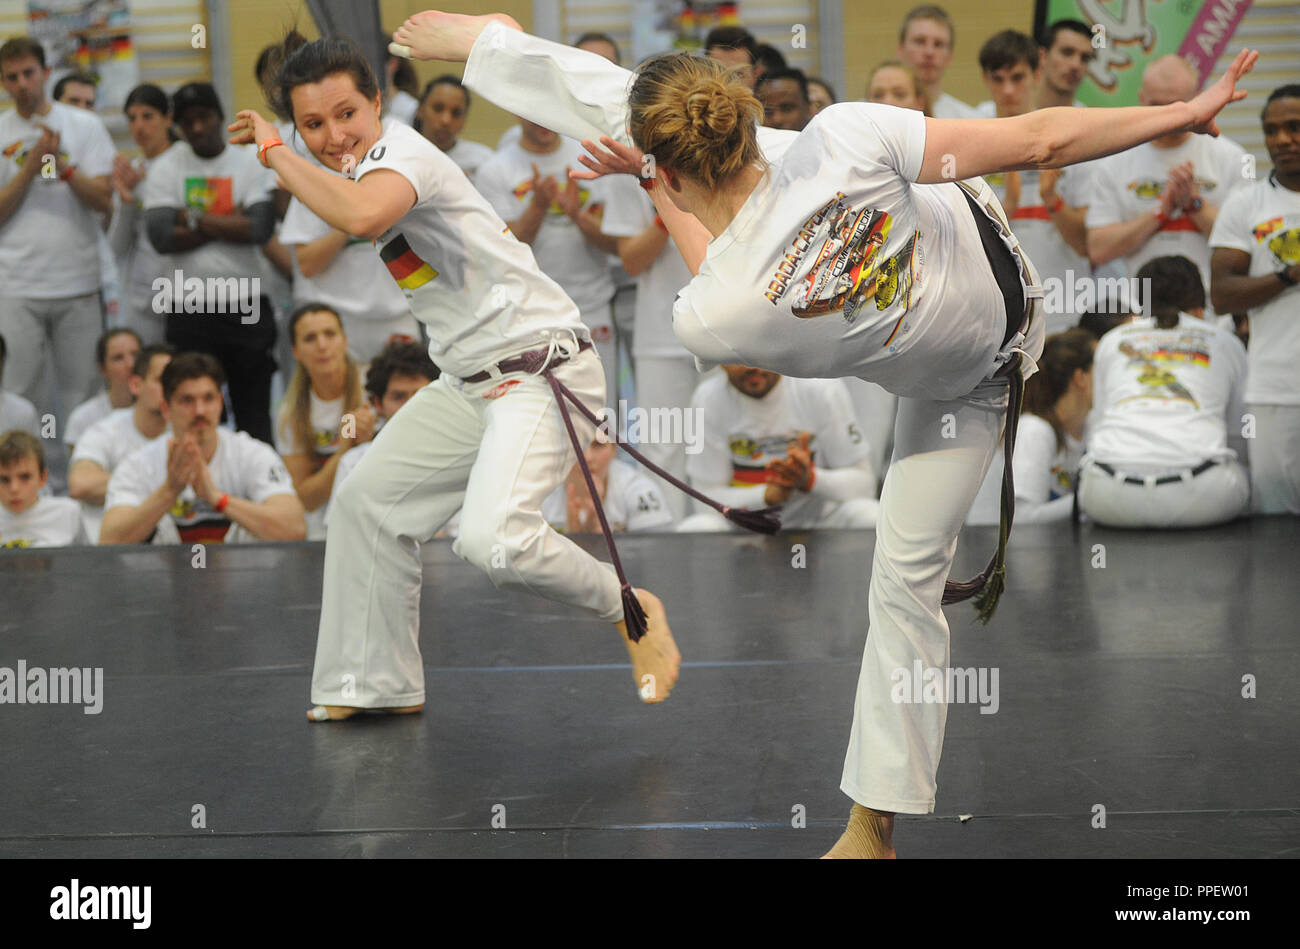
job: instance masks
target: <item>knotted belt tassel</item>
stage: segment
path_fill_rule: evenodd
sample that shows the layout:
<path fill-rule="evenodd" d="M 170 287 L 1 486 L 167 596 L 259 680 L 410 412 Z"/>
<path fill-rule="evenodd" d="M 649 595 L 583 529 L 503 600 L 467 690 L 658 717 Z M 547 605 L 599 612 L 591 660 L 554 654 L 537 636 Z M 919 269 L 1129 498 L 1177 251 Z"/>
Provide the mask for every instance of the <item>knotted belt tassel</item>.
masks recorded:
<path fill-rule="evenodd" d="M 1002 481 L 998 547 L 989 564 L 978 576 L 967 581 L 947 580 L 942 600 L 943 605 L 960 602 L 974 596 L 978 619 L 986 625 L 991 619 L 1006 584 L 1005 552 L 1013 522 L 1015 505 L 1013 463 L 1014 448 L 1023 401 L 1024 379 L 1020 371 L 1021 355 L 1015 352 L 1007 365 L 1009 376 L 1009 402 L 1004 437 L 1004 473 Z"/>

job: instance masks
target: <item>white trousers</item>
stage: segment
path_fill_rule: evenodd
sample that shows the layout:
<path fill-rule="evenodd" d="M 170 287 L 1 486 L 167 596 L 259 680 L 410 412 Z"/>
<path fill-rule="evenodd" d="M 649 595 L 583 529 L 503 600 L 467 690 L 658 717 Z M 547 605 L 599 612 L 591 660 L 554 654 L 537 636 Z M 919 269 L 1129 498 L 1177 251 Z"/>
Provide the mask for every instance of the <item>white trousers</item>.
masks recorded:
<path fill-rule="evenodd" d="M 544 376 L 512 375 L 465 387 L 446 375 L 422 389 L 387 422 L 350 477 L 337 489 L 327 533 L 321 615 L 311 694 L 312 703 L 377 708 L 419 704 L 425 700 L 424 674 L 419 645 L 419 608 L 422 574 L 419 546 L 463 506 L 455 554 L 485 571 L 498 588 L 517 588 L 584 609 L 611 623 L 622 619 L 620 587 L 612 567 L 598 561 L 549 526 L 541 515 L 541 503 L 562 480 L 576 459 L 552 392 Z M 558 368 L 556 374 L 594 414 L 603 404 L 604 370 L 590 349 Z M 594 436 L 595 428 L 572 409 L 575 428 L 584 445 Z M 503 392 L 501 384 L 518 381 Z"/>
<path fill-rule="evenodd" d="M 1250 479 L 1244 467 L 1235 461 L 1217 464 L 1192 478 L 1190 470 L 1168 469 L 1133 471 L 1114 464 L 1115 476 L 1095 466 L 1092 459 L 1086 457 L 1080 471 L 1078 496 L 1080 510 L 1098 524 L 1109 527 L 1162 529 L 1173 528 L 1193 528 L 1225 523 L 1247 513 L 1250 501 Z M 1122 480 L 1126 475 L 1159 477 L 1181 473 L 1183 480 L 1159 485 L 1134 484 Z"/>
<path fill-rule="evenodd" d="M 56 411 L 45 394 L 52 368 L 56 387 L 54 393 L 65 421 L 72 410 L 92 395 L 100 382 L 95 359 L 95 345 L 103 330 L 103 317 L 100 296 L 98 292 L 74 297 L 51 299 L 0 297 L 0 332 L 6 340 L 7 354 L 4 364 L 4 387 L 23 396 L 35 404 L 41 413 Z"/>
<path fill-rule="evenodd" d="M 642 355 L 637 358 L 636 405 L 643 409 L 680 409 L 684 420 L 691 409 L 692 396 L 701 376 L 692 356 L 664 357 Z M 688 482 L 686 471 L 686 444 L 660 439 L 635 445 L 647 458 L 684 482 Z M 675 521 L 681 521 L 688 511 L 689 499 L 682 491 L 659 480 L 657 475 L 648 474 L 663 486 L 663 494 Z M 698 437 L 703 436 L 696 425 L 691 430 Z"/>
<path fill-rule="evenodd" d="M 1252 404 L 1247 409 L 1255 418 L 1254 438 L 1248 439 L 1251 483 L 1253 495 L 1252 508 L 1257 514 L 1300 514 L 1300 406 Z"/>

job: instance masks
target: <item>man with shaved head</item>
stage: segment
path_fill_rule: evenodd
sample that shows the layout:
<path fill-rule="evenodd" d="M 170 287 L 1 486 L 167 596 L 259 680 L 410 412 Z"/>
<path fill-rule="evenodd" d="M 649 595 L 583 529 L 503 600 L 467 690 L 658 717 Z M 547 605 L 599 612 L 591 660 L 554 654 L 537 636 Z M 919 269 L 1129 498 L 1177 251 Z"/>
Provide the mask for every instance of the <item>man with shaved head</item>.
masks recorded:
<path fill-rule="evenodd" d="M 1247 180 L 1248 163 L 1244 149 L 1227 139 L 1179 132 L 1093 162 L 1092 194 L 1086 217 L 1088 255 L 1095 267 L 1114 261 L 1126 276 L 1131 277 L 1150 259 L 1171 255 L 1185 256 L 1197 265 L 1205 285 L 1209 285 L 1209 235 L 1226 196 Z M 1200 83 L 1195 69 L 1181 57 L 1170 55 L 1154 59 L 1145 69 L 1139 98 L 1142 105 L 1161 105 L 1190 100 L 1197 94 Z"/>

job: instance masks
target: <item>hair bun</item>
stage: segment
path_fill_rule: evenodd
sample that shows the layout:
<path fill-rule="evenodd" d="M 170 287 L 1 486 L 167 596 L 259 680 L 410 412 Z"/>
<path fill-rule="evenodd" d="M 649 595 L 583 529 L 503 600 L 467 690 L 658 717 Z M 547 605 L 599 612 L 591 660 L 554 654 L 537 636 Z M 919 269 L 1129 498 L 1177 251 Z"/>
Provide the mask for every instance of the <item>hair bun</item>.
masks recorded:
<path fill-rule="evenodd" d="M 726 139 L 736 130 L 740 117 L 736 103 L 725 84 L 717 79 L 707 78 L 697 82 L 688 93 L 685 100 L 687 121 L 691 130 L 701 138 L 719 140 Z"/>

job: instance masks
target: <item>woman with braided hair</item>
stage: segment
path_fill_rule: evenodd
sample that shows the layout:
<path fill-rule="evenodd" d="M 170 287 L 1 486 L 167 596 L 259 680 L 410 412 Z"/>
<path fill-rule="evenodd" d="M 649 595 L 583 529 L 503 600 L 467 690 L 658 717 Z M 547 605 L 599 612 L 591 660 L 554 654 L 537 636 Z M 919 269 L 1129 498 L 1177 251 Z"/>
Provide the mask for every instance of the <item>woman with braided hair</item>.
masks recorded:
<path fill-rule="evenodd" d="M 1234 86 L 1258 56 L 1243 50 L 1223 79 L 1188 103 L 1129 109 L 1046 109 L 1007 119 L 943 120 L 883 105 L 845 102 L 822 109 L 801 133 L 760 129 L 761 106 L 719 65 L 684 53 L 655 57 L 633 74 L 593 55 L 528 36 L 503 14 L 475 17 L 428 11 L 411 16 L 394 34 L 392 51 L 415 58 L 466 62 L 465 84 L 508 111 L 585 141 L 595 172 L 640 175 L 694 277 L 676 300 L 673 330 L 701 361 L 754 366 L 797 377 L 863 377 L 900 396 L 893 460 L 883 487 L 869 595 L 870 623 L 841 788 L 855 801 L 847 830 L 828 856 L 892 856 L 893 814 L 932 812 L 946 717 L 944 703 L 896 704 L 890 697 L 892 670 L 948 666 L 949 636 L 941 605 L 979 593 L 982 615 L 989 615 L 999 593 L 1013 487 L 1006 478 L 1000 551 L 982 577 L 963 585 L 947 582 L 961 525 L 998 445 L 1008 412 L 1017 416 L 1023 376 L 1032 372 L 1043 338 L 1038 279 L 981 175 L 1003 170 L 1056 167 L 1099 157 L 1179 129 L 1218 134 L 1213 118 L 1225 104 L 1246 96 Z"/>

